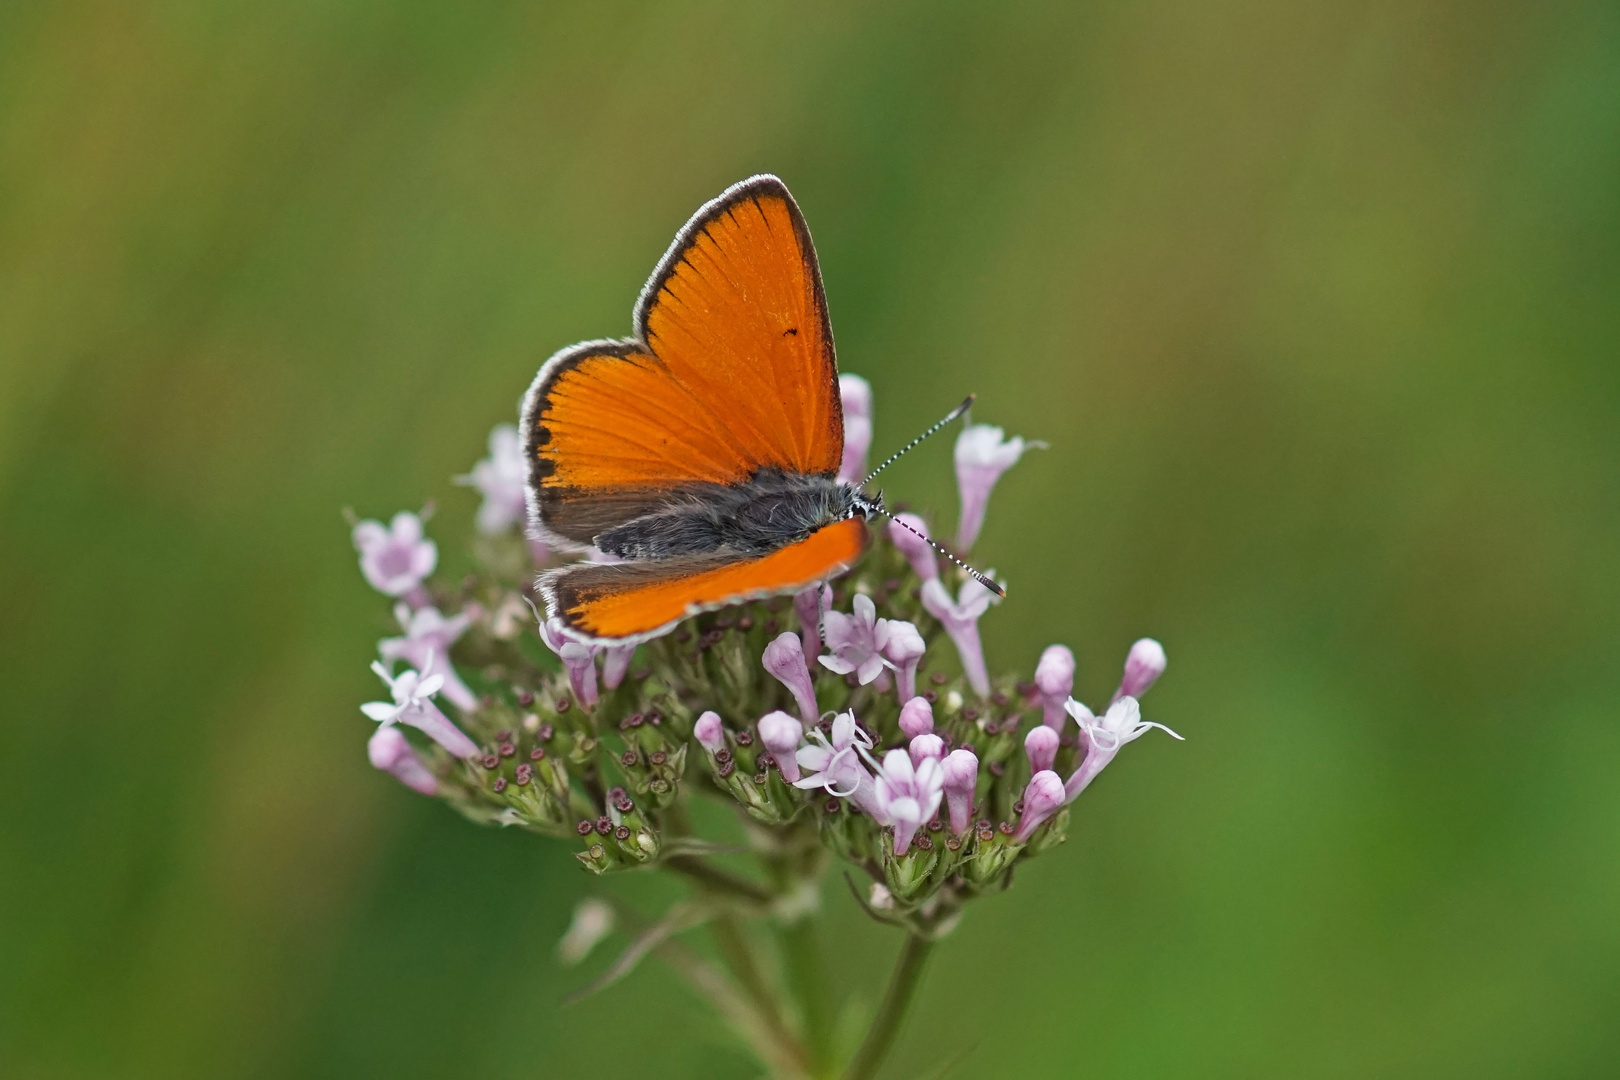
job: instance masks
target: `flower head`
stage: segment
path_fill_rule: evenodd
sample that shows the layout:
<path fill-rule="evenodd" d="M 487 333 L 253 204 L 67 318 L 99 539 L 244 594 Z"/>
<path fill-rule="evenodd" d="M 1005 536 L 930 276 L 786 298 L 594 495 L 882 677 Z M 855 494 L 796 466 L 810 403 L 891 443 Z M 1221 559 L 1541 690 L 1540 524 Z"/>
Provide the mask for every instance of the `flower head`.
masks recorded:
<path fill-rule="evenodd" d="M 1114 696 L 1115 701 L 1125 697 L 1140 698 L 1157 680 L 1166 669 L 1167 659 L 1165 651 L 1159 642 L 1150 638 L 1143 638 L 1134 643 L 1127 656 L 1121 683 Z"/>
<path fill-rule="evenodd" d="M 971 750 L 964 747 L 952 751 L 944 760 L 942 767 L 944 793 L 948 801 L 951 829 L 954 834 L 960 835 L 966 832 L 971 824 L 979 765 L 977 757 Z"/>
<path fill-rule="evenodd" d="M 1060 733 L 1065 723 L 1065 704 L 1073 690 L 1075 661 L 1072 651 L 1063 645 L 1052 645 L 1043 651 L 1037 666 L 1034 679 L 1036 688 L 1035 701 L 1042 707 L 1044 725 Z"/>
<path fill-rule="evenodd" d="M 921 598 L 924 608 L 940 622 L 957 648 L 966 677 L 976 693 L 983 696 L 991 692 L 977 622 L 997 597 L 975 579 L 970 578 L 962 585 L 957 598 L 953 599 L 938 578 L 923 582 Z"/>
<path fill-rule="evenodd" d="M 599 699 L 596 676 L 595 655 L 600 646 L 589 646 L 568 637 L 561 619 L 552 618 L 539 625 L 539 632 L 542 640 L 561 660 L 568 673 L 574 694 L 581 704 L 588 708 L 594 707 Z"/>
<path fill-rule="evenodd" d="M 470 474 L 455 479 L 457 483 L 475 487 L 484 498 L 475 518 L 478 531 L 488 535 L 499 534 L 523 522 L 526 515 L 525 486 L 525 461 L 520 436 L 515 424 L 501 424 L 492 429 L 488 438 L 489 455 L 475 464 Z"/>
<path fill-rule="evenodd" d="M 889 526 L 889 535 L 896 548 L 907 558 L 915 572 L 925 581 L 936 579 L 939 575 L 936 553 L 926 539 L 929 535 L 927 524 L 919 515 L 903 513 L 895 516 Z"/>
<path fill-rule="evenodd" d="M 1026 448 L 1043 447 L 1045 443 L 1027 442 L 1021 437 L 1005 439 L 1003 429 L 983 424 L 966 426 L 956 441 L 954 456 L 961 506 L 956 545 L 960 552 L 969 552 L 982 527 L 991 491 L 1002 474 L 1018 461 Z"/>
<path fill-rule="evenodd" d="M 830 610 L 824 616 L 826 644 L 834 655 L 817 657 L 823 666 L 838 674 L 854 673 L 862 685 L 872 683 L 884 669 L 885 663 L 879 652 L 878 627 L 875 605 L 870 597 L 859 593 L 853 599 L 853 615 Z"/>
<path fill-rule="evenodd" d="M 478 753 L 478 747 L 439 710 L 431 700 L 444 683 L 443 676 L 431 673 L 433 657 L 430 653 L 420 672 L 409 668 L 395 677 L 379 662 L 372 662 L 371 668 L 389 687 L 393 702 L 367 702 L 360 709 L 367 717 L 384 725 L 399 723 L 418 728 L 456 757 L 471 757 Z"/>
<path fill-rule="evenodd" d="M 369 584 L 386 595 L 396 597 L 416 593 L 422 582 L 436 568 L 437 548 L 433 542 L 424 538 L 421 518 L 414 513 L 400 512 L 394 516 L 388 528 L 373 519 L 357 522 L 352 531 L 352 540 L 359 553 L 362 573 Z"/>
<path fill-rule="evenodd" d="M 433 655 L 449 658 L 450 646 L 465 632 L 472 618 L 464 612 L 447 619 L 435 606 L 425 606 L 412 611 L 408 604 L 401 602 L 395 607 L 395 615 L 405 632 L 405 636 L 385 639 L 378 643 L 378 650 L 383 660 L 390 665 L 402 659 L 415 667 L 425 668 Z M 447 662 L 442 673 L 444 696 L 464 712 L 477 708 L 477 698 Z"/>
<path fill-rule="evenodd" d="M 879 645 L 883 657 L 897 673 L 898 691 L 901 702 L 908 701 L 916 697 L 916 674 L 917 668 L 926 650 L 926 644 L 916 626 L 909 621 L 897 620 L 879 620 Z"/>
<path fill-rule="evenodd" d="M 758 723 L 759 738 L 775 760 L 785 781 L 792 783 L 800 779 L 799 768 L 795 756 L 803 736 L 803 727 L 799 721 L 785 712 L 773 711 L 762 718 Z"/>
<path fill-rule="evenodd" d="M 884 756 L 875 784 L 876 802 L 894 828 L 894 855 L 899 856 L 905 854 L 916 831 L 932 817 L 938 808 L 942 797 L 944 776 L 941 764 L 937 758 L 925 758 L 915 766 L 907 750 L 895 749 Z"/>
<path fill-rule="evenodd" d="M 799 636 L 790 631 L 784 631 L 764 647 L 761 661 L 766 671 L 779 681 L 793 694 L 799 709 L 800 719 L 806 724 L 814 724 L 819 715 L 814 689 Z"/>
<path fill-rule="evenodd" d="M 1073 801 L 1113 758 L 1124 745 L 1140 737 L 1152 728 L 1158 728 L 1180 741 L 1181 736 L 1163 725 L 1142 720 L 1139 704 L 1134 697 L 1123 697 L 1112 703 L 1103 717 L 1096 717 L 1082 703 L 1070 701 L 1068 711 L 1081 728 L 1082 744 L 1086 750 L 1084 761 L 1066 783 L 1066 801 Z"/>
<path fill-rule="evenodd" d="M 1023 810 L 1019 825 L 1013 838 L 1016 843 L 1026 843 L 1037 828 L 1055 814 L 1065 804 L 1065 789 L 1061 778 L 1054 772 L 1048 770 L 1035 773 L 1026 787 L 1023 796 Z M 1035 730 L 1050 731 L 1043 727 Z"/>
<path fill-rule="evenodd" d="M 368 743 L 368 757 L 373 767 L 391 774 L 407 786 L 422 794 L 432 796 L 438 793 L 438 784 L 434 775 L 397 727 L 385 722 L 378 727 Z"/>
<path fill-rule="evenodd" d="M 868 453 L 872 439 L 872 394 L 870 384 L 863 377 L 844 373 L 839 379 L 843 412 L 844 447 L 838 480 L 859 485 L 865 475 Z"/>

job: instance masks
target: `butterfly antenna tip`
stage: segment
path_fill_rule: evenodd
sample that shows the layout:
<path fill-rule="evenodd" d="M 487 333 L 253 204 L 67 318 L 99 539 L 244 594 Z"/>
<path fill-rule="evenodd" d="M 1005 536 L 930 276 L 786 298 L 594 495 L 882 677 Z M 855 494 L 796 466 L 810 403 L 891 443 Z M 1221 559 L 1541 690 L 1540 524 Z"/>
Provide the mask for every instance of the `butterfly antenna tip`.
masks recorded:
<path fill-rule="evenodd" d="M 859 486 L 864 487 L 893 462 L 950 423 L 965 414 L 974 402 L 977 394 L 969 394 L 965 400 L 944 417 L 890 456 L 868 474 Z"/>

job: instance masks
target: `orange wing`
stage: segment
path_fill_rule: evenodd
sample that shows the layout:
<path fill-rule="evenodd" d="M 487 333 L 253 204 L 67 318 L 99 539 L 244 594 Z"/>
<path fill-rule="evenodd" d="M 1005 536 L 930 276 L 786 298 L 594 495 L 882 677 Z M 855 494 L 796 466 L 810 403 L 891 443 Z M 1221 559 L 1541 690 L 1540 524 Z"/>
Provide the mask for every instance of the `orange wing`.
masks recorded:
<path fill-rule="evenodd" d="M 545 363 L 525 401 L 523 417 L 532 508 L 544 530 L 566 544 L 587 545 L 601 529 L 629 520 L 666 500 L 672 488 L 691 483 L 737 483 L 765 467 L 806 474 L 835 475 L 842 455 L 843 424 L 833 343 L 816 257 L 801 213 L 780 179 L 759 175 L 732 187 L 698 212 L 679 234 L 641 294 L 634 313 L 635 340 L 584 343 L 564 350 Z"/>
<path fill-rule="evenodd" d="M 581 564 L 546 573 L 540 584 L 550 612 L 560 617 L 569 629 L 588 638 L 609 641 L 638 641 L 653 637 L 685 617 L 740 601 L 796 590 L 838 574 L 849 567 L 863 551 L 869 535 L 862 519 L 851 518 L 826 526 L 804 540 L 759 558 L 739 560 L 725 555 L 638 561 L 616 564 Z"/>

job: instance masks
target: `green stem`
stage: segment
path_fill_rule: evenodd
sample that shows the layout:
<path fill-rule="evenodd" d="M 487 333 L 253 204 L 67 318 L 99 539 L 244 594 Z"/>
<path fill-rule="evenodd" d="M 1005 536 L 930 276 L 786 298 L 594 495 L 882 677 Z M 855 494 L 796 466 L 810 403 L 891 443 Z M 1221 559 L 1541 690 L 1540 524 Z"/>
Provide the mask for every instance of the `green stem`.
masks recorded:
<path fill-rule="evenodd" d="M 875 1075 L 892 1044 L 919 981 L 927 957 L 932 947 L 932 940 L 909 933 L 898 957 L 882 1002 L 864 1040 L 844 1075 L 844 1080 L 868 1080 Z"/>
<path fill-rule="evenodd" d="M 789 1028 L 783 1017 L 777 994 L 762 974 L 755 958 L 755 951 L 743 928 L 734 916 L 722 913 L 713 920 L 712 929 L 723 959 L 745 991 L 751 996 L 765 1024 L 776 1040 L 782 1054 L 796 1062 L 802 1071 L 808 1063 L 809 1055 Z"/>
<path fill-rule="evenodd" d="M 802 1011 L 805 1043 L 813 1075 L 827 1076 L 832 1070 L 832 1017 L 830 1001 L 814 918 L 806 915 L 780 928 L 779 933 L 784 964 L 789 983 Z"/>
<path fill-rule="evenodd" d="M 718 894 L 744 899 L 756 905 L 767 905 L 775 898 L 768 889 L 754 882 L 714 866 L 695 855 L 680 855 L 666 859 L 664 865 L 695 880 Z"/>

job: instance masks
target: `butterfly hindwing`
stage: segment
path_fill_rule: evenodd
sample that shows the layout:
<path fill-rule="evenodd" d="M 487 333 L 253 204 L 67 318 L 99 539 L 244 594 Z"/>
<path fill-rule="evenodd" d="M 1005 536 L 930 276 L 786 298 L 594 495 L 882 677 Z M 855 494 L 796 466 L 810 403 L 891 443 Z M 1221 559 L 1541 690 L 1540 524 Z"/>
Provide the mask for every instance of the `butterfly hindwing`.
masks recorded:
<path fill-rule="evenodd" d="M 835 355 L 815 254 L 801 214 L 783 184 L 774 177 L 758 176 L 734 186 L 700 210 L 680 233 L 649 281 L 635 309 L 635 340 L 592 342 L 565 349 L 545 364 L 525 400 L 523 422 L 532 515 L 545 534 L 566 546 L 587 546 L 595 535 L 666 501 L 686 485 L 743 482 L 762 469 L 833 476 L 844 444 Z"/>
<path fill-rule="evenodd" d="M 617 564 L 581 564 L 546 573 L 540 584 L 550 610 L 573 633 L 596 640 L 633 641 L 653 637 L 674 623 L 690 615 L 738 601 L 793 591 L 842 572 L 855 562 L 867 544 L 868 532 L 862 519 L 850 518 L 824 527 L 805 539 L 759 558 L 743 559 L 722 555 L 635 561 Z"/>

